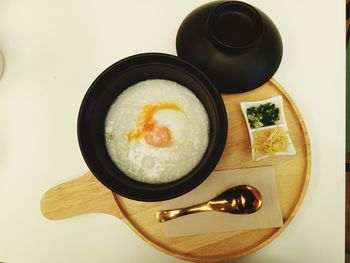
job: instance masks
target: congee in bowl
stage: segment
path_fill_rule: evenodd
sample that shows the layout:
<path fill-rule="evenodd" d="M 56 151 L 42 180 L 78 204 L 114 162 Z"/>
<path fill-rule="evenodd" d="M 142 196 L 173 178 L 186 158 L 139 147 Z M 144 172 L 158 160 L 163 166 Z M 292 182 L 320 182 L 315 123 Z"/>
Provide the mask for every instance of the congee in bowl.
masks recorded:
<path fill-rule="evenodd" d="M 209 135 L 209 123 L 208 116 L 204 107 L 197 97 L 187 88 L 173 81 L 157 79 L 152 79 L 139 82 L 123 91 L 109 109 L 105 123 L 105 133 L 107 149 L 109 154 L 114 162 L 125 174 L 138 181 L 149 183 L 164 183 L 176 180 L 186 175 L 199 163 L 208 145 Z"/>
<path fill-rule="evenodd" d="M 78 119 L 78 133 L 79 145 L 84 159 L 92 173 L 106 186 L 114 192 L 132 199 L 144 201 L 156 201 L 165 200 L 179 196 L 191 190 L 201 183 L 214 169 L 220 158 L 224 149 L 227 135 L 227 118 L 225 108 L 221 96 L 203 73 L 189 63 L 171 55 L 156 53 L 147 53 L 126 58 L 114 64 L 105 70 L 93 83 L 87 92 L 82 102 Z"/>

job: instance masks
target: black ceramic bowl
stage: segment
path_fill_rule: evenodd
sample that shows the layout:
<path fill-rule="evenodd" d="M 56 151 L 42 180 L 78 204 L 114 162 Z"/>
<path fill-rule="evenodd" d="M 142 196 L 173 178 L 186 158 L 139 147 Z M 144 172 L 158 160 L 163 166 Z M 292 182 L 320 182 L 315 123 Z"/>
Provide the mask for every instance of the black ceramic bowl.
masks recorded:
<path fill-rule="evenodd" d="M 280 35 L 276 27 L 269 17 L 260 10 L 246 3 L 237 1 L 214 1 L 199 7 L 193 11 L 185 18 L 178 31 L 176 43 L 177 51 L 178 55 L 196 66 L 208 76 L 218 90 L 224 93 L 238 93 L 247 91 L 258 87 L 268 81 L 273 75 L 279 67 L 282 57 L 282 43 Z"/>
<path fill-rule="evenodd" d="M 132 199 L 143 201 L 159 201 L 177 197 L 191 190 L 201 183 L 213 171 L 223 152 L 227 135 L 227 118 L 224 104 L 220 95 L 205 75 L 195 67 L 179 58 L 171 55 L 155 53 L 149 53 L 132 56 L 115 63 L 104 71 L 91 85 L 82 102 L 78 118 L 78 136 L 81 152 L 88 166 L 92 172 L 103 184 L 116 193 Z M 174 81 L 190 89 L 203 104 L 208 114 L 210 126 L 209 142 L 206 152 L 198 165 L 187 175 L 173 182 L 161 184 L 149 184 L 136 181 L 127 176 L 113 163 L 106 149 L 104 133 L 105 118 L 109 108 L 119 94 L 132 85 L 147 79 L 164 79 Z"/>

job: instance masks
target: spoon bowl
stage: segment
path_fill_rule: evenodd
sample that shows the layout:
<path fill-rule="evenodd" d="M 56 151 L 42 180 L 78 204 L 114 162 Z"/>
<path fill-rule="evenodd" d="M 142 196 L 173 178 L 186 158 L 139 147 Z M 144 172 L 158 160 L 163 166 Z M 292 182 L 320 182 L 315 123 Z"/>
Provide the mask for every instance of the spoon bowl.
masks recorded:
<path fill-rule="evenodd" d="M 235 214 L 249 214 L 253 213 L 257 211 L 261 208 L 263 202 L 261 193 L 257 189 L 252 186 L 248 185 L 240 185 L 228 189 L 214 198 L 206 202 L 192 206 L 184 208 L 178 209 L 162 210 L 156 213 L 156 218 L 158 222 L 164 222 L 186 215 L 200 212 L 211 211 L 215 211 L 228 213 Z"/>

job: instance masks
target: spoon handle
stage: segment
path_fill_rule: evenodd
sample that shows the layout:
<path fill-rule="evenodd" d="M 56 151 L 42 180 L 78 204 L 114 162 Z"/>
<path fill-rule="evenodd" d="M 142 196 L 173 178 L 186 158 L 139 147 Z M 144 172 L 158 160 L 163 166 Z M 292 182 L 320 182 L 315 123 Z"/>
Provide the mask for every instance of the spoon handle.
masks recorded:
<path fill-rule="evenodd" d="M 157 221 L 162 223 L 179 217 L 190 214 L 207 211 L 211 211 L 212 209 L 207 202 L 204 203 L 184 208 L 178 209 L 162 210 L 158 212 L 157 211 L 156 217 Z"/>

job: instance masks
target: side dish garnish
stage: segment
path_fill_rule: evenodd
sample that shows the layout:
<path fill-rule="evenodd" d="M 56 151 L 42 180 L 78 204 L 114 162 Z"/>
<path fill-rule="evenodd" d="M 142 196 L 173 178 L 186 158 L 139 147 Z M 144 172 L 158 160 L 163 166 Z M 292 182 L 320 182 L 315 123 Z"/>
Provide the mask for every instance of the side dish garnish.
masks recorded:
<path fill-rule="evenodd" d="M 280 110 L 274 103 L 268 102 L 269 103 L 262 104 L 258 106 L 253 106 L 248 108 L 247 111 L 247 117 L 251 128 L 259 128 L 261 127 L 275 125 L 280 119 Z"/>
<path fill-rule="evenodd" d="M 288 126 L 284 112 L 283 100 L 281 95 L 258 101 L 242 102 L 240 104 L 241 109 L 245 119 L 248 130 L 251 148 L 252 159 L 256 161 L 262 160 L 262 159 L 277 155 L 295 155 L 296 151 L 292 141 L 292 139 L 288 131 Z"/>
<path fill-rule="evenodd" d="M 289 142 L 288 141 L 288 131 L 284 130 L 278 126 L 275 127 L 270 129 L 259 130 L 255 130 L 253 134 L 253 140 L 254 142 L 252 146 L 256 153 L 261 155 L 265 155 L 266 154 L 270 156 L 278 152 L 282 152 L 287 150 Z"/>

